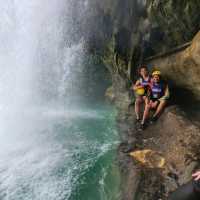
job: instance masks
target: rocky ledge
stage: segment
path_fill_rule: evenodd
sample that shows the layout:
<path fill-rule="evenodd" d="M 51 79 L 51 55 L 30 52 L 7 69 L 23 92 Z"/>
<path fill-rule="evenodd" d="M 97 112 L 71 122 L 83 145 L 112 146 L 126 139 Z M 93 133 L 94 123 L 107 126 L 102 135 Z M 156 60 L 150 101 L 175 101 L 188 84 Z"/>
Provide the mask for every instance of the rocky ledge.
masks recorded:
<path fill-rule="evenodd" d="M 123 190 L 122 199 L 127 200 L 166 200 L 169 193 L 173 191 L 179 186 L 191 180 L 191 175 L 194 170 L 199 167 L 200 153 L 200 126 L 198 121 L 188 119 L 185 112 L 180 109 L 179 107 L 174 105 L 168 107 L 156 123 L 148 126 L 148 128 L 141 132 L 137 130 L 134 124 L 134 117 L 132 108 L 128 111 L 126 110 L 121 111 L 118 118 L 118 127 L 120 131 L 122 143 L 120 145 L 118 151 L 120 168 L 122 175 L 122 188 Z M 157 154 L 144 154 L 142 159 L 133 158 L 129 153 L 139 151 L 143 152 L 148 151 L 157 152 Z M 160 167 L 156 165 L 161 157 L 164 161 L 164 164 Z"/>

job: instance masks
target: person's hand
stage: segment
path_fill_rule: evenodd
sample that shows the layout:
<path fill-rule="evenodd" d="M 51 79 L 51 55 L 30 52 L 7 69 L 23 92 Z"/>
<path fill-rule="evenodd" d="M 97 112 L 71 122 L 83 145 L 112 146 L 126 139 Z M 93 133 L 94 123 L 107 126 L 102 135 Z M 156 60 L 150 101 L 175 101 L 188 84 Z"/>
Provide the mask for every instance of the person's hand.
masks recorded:
<path fill-rule="evenodd" d="M 143 86 L 141 85 L 136 85 L 138 86 L 133 86 L 133 90 L 135 90 L 143 88 Z"/>
<path fill-rule="evenodd" d="M 144 88 L 144 86 L 140 85 L 138 85 L 137 88 L 138 89 Z"/>
<path fill-rule="evenodd" d="M 200 180 L 200 171 L 195 172 L 197 173 L 192 174 L 192 176 L 196 182 L 197 181 Z"/>

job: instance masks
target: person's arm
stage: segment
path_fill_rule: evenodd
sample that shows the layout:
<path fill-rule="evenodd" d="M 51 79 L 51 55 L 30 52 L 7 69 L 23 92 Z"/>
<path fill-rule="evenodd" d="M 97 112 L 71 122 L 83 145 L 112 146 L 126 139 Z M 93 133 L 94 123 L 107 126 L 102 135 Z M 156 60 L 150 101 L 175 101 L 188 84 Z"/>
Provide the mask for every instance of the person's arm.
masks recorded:
<path fill-rule="evenodd" d="M 149 99 L 150 99 L 152 95 L 152 91 L 153 83 L 152 78 L 149 83 L 148 83 L 146 95 L 148 98 Z"/>
<path fill-rule="evenodd" d="M 168 100 L 170 98 L 170 94 L 168 85 L 167 84 L 165 88 L 164 95 L 158 100 Z"/>
<path fill-rule="evenodd" d="M 196 182 L 197 181 L 200 180 L 200 171 L 195 172 L 197 173 L 192 174 L 192 176 Z"/>
<path fill-rule="evenodd" d="M 136 90 L 140 88 L 144 88 L 143 87 L 140 83 L 140 80 L 137 80 L 135 84 L 133 86 L 133 90 Z"/>

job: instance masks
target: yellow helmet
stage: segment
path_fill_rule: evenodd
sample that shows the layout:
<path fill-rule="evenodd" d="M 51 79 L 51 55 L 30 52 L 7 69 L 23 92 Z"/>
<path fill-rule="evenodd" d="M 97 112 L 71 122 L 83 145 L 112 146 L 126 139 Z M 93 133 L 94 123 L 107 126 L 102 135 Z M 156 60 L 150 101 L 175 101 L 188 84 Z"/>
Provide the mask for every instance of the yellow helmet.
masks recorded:
<path fill-rule="evenodd" d="M 161 76 L 161 72 L 157 70 L 153 72 L 152 75 L 152 76 L 156 75 Z"/>

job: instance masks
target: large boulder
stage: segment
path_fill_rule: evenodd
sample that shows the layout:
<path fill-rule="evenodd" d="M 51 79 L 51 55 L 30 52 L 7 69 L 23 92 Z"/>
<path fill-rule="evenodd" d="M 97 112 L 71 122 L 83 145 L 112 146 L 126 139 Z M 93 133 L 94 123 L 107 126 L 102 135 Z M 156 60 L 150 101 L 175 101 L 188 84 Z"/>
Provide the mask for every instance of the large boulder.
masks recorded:
<path fill-rule="evenodd" d="M 153 66 L 153 68 L 160 69 L 162 72 L 164 76 L 168 77 L 168 79 L 172 80 L 174 85 L 180 88 L 184 88 L 186 90 L 190 91 L 193 95 L 199 99 L 200 99 L 200 78 L 199 80 L 200 74 L 200 33 L 199 31 L 193 40 L 191 45 L 186 49 L 180 52 L 174 53 L 174 54 L 163 57 L 159 57 L 154 59 L 149 62 L 149 64 Z"/>
<path fill-rule="evenodd" d="M 200 154 L 199 150 L 200 146 L 200 132 L 199 123 L 194 123 L 194 120 L 188 120 L 187 115 L 176 106 L 172 106 L 167 109 L 155 125 L 150 127 L 144 132 L 143 137 L 143 149 L 151 149 L 155 151 L 162 152 L 162 156 L 164 157 L 166 162 L 165 169 L 161 171 L 157 178 L 162 181 L 156 186 L 158 188 L 163 188 L 163 191 L 161 191 L 161 196 L 167 195 L 181 185 L 186 183 L 192 179 L 192 173 L 195 169 L 199 167 L 199 162 Z M 143 184 L 147 186 L 146 190 L 150 192 L 153 197 L 154 197 L 156 188 L 155 188 L 156 178 L 154 181 L 149 175 L 149 170 L 146 170 L 144 179 Z M 153 199 L 155 198 L 144 197 L 143 199 Z M 151 171 L 153 174 L 157 171 Z"/>
<path fill-rule="evenodd" d="M 120 132 L 123 132 L 123 142 L 119 148 L 119 159 L 123 177 L 123 197 L 127 200 L 137 199 L 148 200 L 156 199 L 168 200 L 167 196 L 181 185 L 186 183 L 192 179 L 192 173 L 199 167 L 200 151 L 200 123 L 193 119 L 189 121 L 187 114 L 181 110 L 178 106 L 169 106 L 154 125 L 150 125 L 142 133 L 137 131 L 133 123 L 133 117 L 131 114 L 125 121 L 131 124 L 127 132 L 124 129 L 124 124 L 119 125 Z"/>

